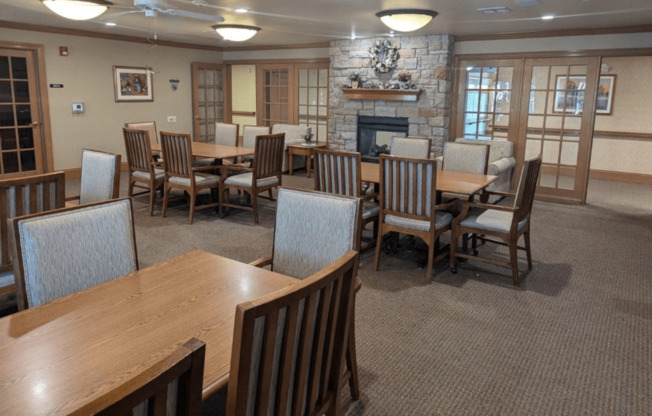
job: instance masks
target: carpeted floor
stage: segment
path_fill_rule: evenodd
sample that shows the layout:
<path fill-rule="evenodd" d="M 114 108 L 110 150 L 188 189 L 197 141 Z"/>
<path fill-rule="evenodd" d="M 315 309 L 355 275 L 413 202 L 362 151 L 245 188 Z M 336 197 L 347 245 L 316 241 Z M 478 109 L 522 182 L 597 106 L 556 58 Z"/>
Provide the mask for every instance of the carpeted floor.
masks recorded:
<path fill-rule="evenodd" d="M 533 268 L 528 273 L 523 253 L 520 263 L 522 286 L 513 287 L 508 269 L 471 261 L 461 265 L 453 275 L 444 261 L 437 264 L 432 282 L 425 282 L 425 271 L 417 267 L 425 254 L 406 243 L 398 254 L 382 254 L 379 272 L 373 272 L 373 252 L 362 253 L 360 275 L 364 285 L 357 297 L 356 323 L 361 399 L 352 403 L 347 389 L 343 391 L 343 415 L 650 415 L 652 404 L 652 187 L 592 181 L 587 206 L 571 206 L 535 201 L 532 226 Z M 271 252 L 275 205 L 265 202 L 261 211 L 261 225 L 255 225 L 250 211 L 233 211 L 222 220 L 212 210 L 196 212 L 194 225 L 187 225 L 187 205 L 177 202 L 164 218 L 148 215 L 147 196 L 135 197 L 135 220 L 140 267 L 144 267 L 196 248 L 247 262 Z M 217 396 L 205 404 L 205 414 L 223 415 L 223 397 Z M 302 175 L 284 177 L 285 186 L 311 187 L 313 182 Z M 506 250 L 485 246 L 479 250 L 506 256 Z"/>

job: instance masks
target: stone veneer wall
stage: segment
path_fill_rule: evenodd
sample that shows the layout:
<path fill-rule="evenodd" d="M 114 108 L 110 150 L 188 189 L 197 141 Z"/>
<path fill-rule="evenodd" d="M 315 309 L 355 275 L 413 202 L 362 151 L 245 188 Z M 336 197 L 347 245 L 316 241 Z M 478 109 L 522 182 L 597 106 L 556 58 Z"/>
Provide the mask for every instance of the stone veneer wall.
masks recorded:
<path fill-rule="evenodd" d="M 450 122 L 450 97 L 452 81 L 453 37 L 449 35 L 434 35 L 429 36 L 405 36 L 390 38 L 380 38 L 332 41 L 330 47 L 329 143 L 331 147 L 352 151 L 356 150 L 357 115 L 396 117 L 409 117 L 409 136 L 423 136 L 433 138 L 433 152 L 441 152 L 444 142 L 448 137 Z M 377 84 L 398 83 L 397 76 L 401 70 L 406 70 L 412 74 L 412 83 L 422 90 L 417 102 L 373 100 L 349 100 L 345 98 L 341 88 L 350 83 L 348 76 L 353 72 L 359 73 L 363 81 L 372 81 Z M 379 39 L 389 39 L 400 50 L 396 68 L 387 73 L 377 73 L 369 65 L 370 56 L 369 49 Z"/>

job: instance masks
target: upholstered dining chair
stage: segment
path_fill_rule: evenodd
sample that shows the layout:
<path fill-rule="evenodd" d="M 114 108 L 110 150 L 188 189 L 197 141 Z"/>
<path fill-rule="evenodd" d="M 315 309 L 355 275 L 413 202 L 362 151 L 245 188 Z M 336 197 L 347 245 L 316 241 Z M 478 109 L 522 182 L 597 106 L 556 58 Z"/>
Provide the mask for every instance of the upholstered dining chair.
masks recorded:
<path fill-rule="evenodd" d="M 148 130 L 143 130 L 123 128 L 123 134 L 127 158 L 129 166 L 128 193 L 130 197 L 134 196 L 134 187 L 145 189 L 142 193 L 149 192 L 149 198 L 150 216 L 153 215 L 153 211 L 157 189 L 162 188 L 165 178 L 165 173 L 163 167 L 162 162 L 155 162 L 152 153 Z"/>
<path fill-rule="evenodd" d="M 264 126 L 244 125 L 242 132 L 242 146 L 246 148 L 255 148 L 256 137 L 260 135 L 270 135 L 270 126 Z M 238 162 L 242 166 L 251 166 L 254 156 L 242 156 Z"/>
<path fill-rule="evenodd" d="M 142 414 L 150 416 L 164 416 L 171 414 L 178 416 L 196 416 L 201 414 L 201 410 L 204 364 L 205 360 L 205 343 L 195 338 L 189 340 L 153 365 L 139 372 L 132 378 L 73 412 L 70 416 L 84 416 L 88 415 L 103 416 Z M 172 406 L 173 413 L 168 413 L 168 406 Z"/>
<path fill-rule="evenodd" d="M 358 252 L 348 251 L 329 265 L 284 290 L 238 305 L 236 311 L 226 410 L 226 416 L 239 416 L 249 414 L 267 414 L 336 415 L 340 413 L 342 375 L 353 306 L 353 283 L 356 276 Z"/>
<path fill-rule="evenodd" d="M 493 192 L 499 195 L 513 198 L 513 206 L 507 206 L 474 202 L 464 202 L 462 212 L 452 223 L 452 230 L 450 254 L 450 266 L 453 273 L 457 273 L 456 258 L 464 258 L 482 261 L 511 268 L 513 282 L 517 287 L 519 283 L 517 250 L 525 250 L 527 258 L 528 268 L 532 268 L 530 237 L 531 212 L 536 189 L 541 162 L 541 156 L 524 162 L 518 186 L 515 193 Z M 509 260 L 507 261 L 498 258 L 478 256 L 477 245 L 478 239 L 500 245 L 507 246 L 509 250 Z M 473 254 L 459 252 L 456 245 L 460 235 L 468 233 L 473 235 Z M 518 239 L 523 236 L 524 246 L 518 246 Z"/>
<path fill-rule="evenodd" d="M 389 154 L 392 155 L 402 157 L 421 158 L 426 159 L 430 158 L 431 142 L 430 138 L 408 136 L 406 137 L 392 136 L 390 143 L 390 147 Z"/>
<path fill-rule="evenodd" d="M 16 291 L 10 239 L 10 225 L 8 220 L 14 217 L 40 212 L 53 210 L 64 207 L 65 201 L 65 175 L 63 171 L 10 179 L 0 180 L 0 298 L 11 297 L 6 304 L 14 304 L 13 297 Z"/>
<path fill-rule="evenodd" d="M 146 130 L 151 144 L 158 144 L 158 132 L 155 121 L 143 121 L 141 122 L 128 122 L 124 124 L 124 127 L 131 129 Z M 154 151 L 153 156 L 155 161 L 159 161 L 160 157 L 159 153 Z"/>
<path fill-rule="evenodd" d="M 286 188 L 279 188 L 278 193 L 277 212 L 273 243 L 272 255 L 250 263 L 259 267 L 271 266 L 271 270 L 299 279 L 303 279 L 322 269 L 348 251 L 359 249 L 359 226 L 362 202 L 360 198 L 321 192 Z M 356 401 L 359 396 L 359 387 L 355 341 L 354 310 L 352 314 L 346 359 L 348 368 L 344 378 L 348 378 L 351 395 Z M 361 288 L 360 279 L 355 279 L 355 294 Z"/>
<path fill-rule="evenodd" d="M 124 198 L 99 203 L 87 204 L 13 218 L 12 223 L 14 235 L 14 272 L 16 277 L 17 295 L 19 309 L 31 308 L 58 298 L 136 271 L 138 266 L 131 198 Z"/>
<path fill-rule="evenodd" d="M 215 166 L 193 166 L 192 147 L 191 135 L 182 133 L 161 132 L 161 143 L 163 154 L 163 162 L 165 174 L 164 185 L 164 196 L 162 210 L 162 217 L 166 217 L 166 212 L 170 197 L 170 193 L 174 188 L 188 193 L 189 199 L 189 224 L 193 223 L 195 209 L 215 208 L 219 205 L 216 200 L 216 191 L 219 187 L 222 180 L 220 176 L 202 172 L 214 170 Z M 197 197 L 199 193 L 206 190 L 212 191 L 211 196 L 212 201 L 196 206 Z"/>
<path fill-rule="evenodd" d="M 219 212 L 222 217 L 224 207 L 228 207 L 252 210 L 255 224 L 259 224 L 258 201 L 261 193 L 267 191 L 268 195 L 267 199 L 274 200 L 272 190 L 282 185 L 282 174 L 281 170 L 283 154 L 284 134 L 261 135 L 256 136 L 254 158 L 251 169 L 247 169 L 244 173 L 237 173 L 224 179 L 220 184 Z M 252 204 L 239 204 L 231 201 L 230 194 L 231 189 L 241 191 L 248 195 Z M 237 165 L 231 165 L 228 169 L 235 169 Z"/>
<path fill-rule="evenodd" d="M 388 155 L 380 155 L 380 189 L 379 198 L 380 204 L 379 227 L 374 265 L 378 271 L 383 236 L 391 232 L 408 234 L 422 239 L 428 247 L 428 256 L 426 274 L 429 283 L 431 278 L 434 263 L 445 256 L 446 252 L 435 253 L 438 239 L 444 232 L 449 231 L 453 215 L 442 210 L 450 207 L 455 201 L 445 204 L 436 205 L 436 160 L 428 159 L 406 158 Z"/>
<path fill-rule="evenodd" d="M 351 152 L 326 149 L 315 149 L 313 153 L 315 160 L 315 190 L 336 194 L 363 198 L 362 219 L 360 226 L 360 234 L 369 223 L 374 223 L 374 232 L 371 244 L 367 244 L 362 248 L 366 249 L 375 244 L 375 238 L 377 234 L 379 209 L 377 204 L 374 200 L 378 195 L 364 192 L 361 179 L 361 154 L 357 152 Z"/>
<path fill-rule="evenodd" d="M 83 149 L 82 152 L 80 187 L 79 195 L 67 197 L 66 200 L 69 206 L 75 203 L 71 201 L 78 201 L 78 204 L 84 204 L 104 201 L 117 198 L 119 197 L 121 155 L 100 151 L 87 149 Z"/>
<path fill-rule="evenodd" d="M 214 143 L 219 145 L 236 146 L 238 145 L 238 138 L 239 126 L 238 124 L 234 124 L 219 122 L 215 122 L 215 130 Z M 221 163 L 224 164 L 229 164 L 233 161 L 227 160 L 216 160 L 212 158 L 195 158 L 194 165 L 200 166 L 213 165 Z"/>

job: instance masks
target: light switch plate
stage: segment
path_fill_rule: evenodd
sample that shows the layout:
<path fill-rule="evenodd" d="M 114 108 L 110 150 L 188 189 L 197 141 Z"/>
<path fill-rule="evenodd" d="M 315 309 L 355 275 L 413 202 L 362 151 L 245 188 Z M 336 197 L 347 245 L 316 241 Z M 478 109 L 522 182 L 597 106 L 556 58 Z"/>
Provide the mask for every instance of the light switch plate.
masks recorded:
<path fill-rule="evenodd" d="M 84 114 L 84 104 L 80 102 L 76 102 L 71 104 L 72 110 L 72 114 L 75 115 L 80 115 Z"/>
<path fill-rule="evenodd" d="M 177 122 L 177 116 L 167 116 L 167 122 Z"/>

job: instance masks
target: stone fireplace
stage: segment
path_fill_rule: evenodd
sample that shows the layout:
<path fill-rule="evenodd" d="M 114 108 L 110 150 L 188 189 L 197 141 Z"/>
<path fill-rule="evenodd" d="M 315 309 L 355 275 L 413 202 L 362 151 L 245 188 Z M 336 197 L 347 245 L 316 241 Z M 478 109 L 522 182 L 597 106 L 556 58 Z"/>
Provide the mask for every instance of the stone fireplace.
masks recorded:
<path fill-rule="evenodd" d="M 361 160 L 374 162 L 378 161 L 379 153 L 388 151 L 390 142 L 392 136 L 407 136 L 409 131 L 409 122 L 407 117 L 390 117 L 368 116 L 358 116 L 357 127 L 357 146 L 356 150 L 361 153 Z"/>
<path fill-rule="evenodd" d="M 431 137 L 433 144 L 432 152 L 440 152 L 444 141 L 448 139 L 450 120 L 450 93 L 452 82 L 453 38 L 449 35 L 436 35 L 432 36 L 405 36 L 389 38 L 393 44 L 399 48 L 399 57 L 396 68 L 387 73 L 379 73 L 369 66 L 369 49 L 377 39 L 342 40 L 330 42 L 329 141 L 331 147 L 364 153 L 368 138 L 360 137 L 359 120 L 365 121 L 367 117 L 377 117 L 381 119 L 397 118 L 407 120 L 407 136 Z M 357 98 L 349 100 L 341 89 L 350 82 L 348 77 L 353 72 L 360 74 L 363 82 L 372 82 L 378 85 L 397 82 L 398 73 L 404 70 L 412 75 L 411 80 L 421 92 L 415 101 Z M 394 130 L 380 130 L 393 132 Z"/>

